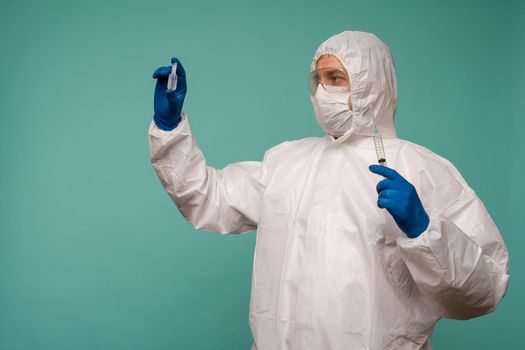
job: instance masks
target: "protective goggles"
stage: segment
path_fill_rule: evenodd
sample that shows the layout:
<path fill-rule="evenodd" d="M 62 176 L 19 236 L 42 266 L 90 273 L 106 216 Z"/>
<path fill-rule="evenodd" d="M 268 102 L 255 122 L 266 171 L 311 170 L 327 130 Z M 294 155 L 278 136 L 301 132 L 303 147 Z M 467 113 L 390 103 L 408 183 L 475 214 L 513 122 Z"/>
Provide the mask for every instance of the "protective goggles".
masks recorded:
<path fill-rule="evenodd" d="M 314 96 L 318 87 L 321 86 L 328 92 L 349 92 L 351 88 L 350 87 L 350 81 L 347 74 L 345 70 L 340 68 L 327 67 L 325 68 L 317 69 L 311 72 L 309 76 L 309 82 L 310 94 Z"/>

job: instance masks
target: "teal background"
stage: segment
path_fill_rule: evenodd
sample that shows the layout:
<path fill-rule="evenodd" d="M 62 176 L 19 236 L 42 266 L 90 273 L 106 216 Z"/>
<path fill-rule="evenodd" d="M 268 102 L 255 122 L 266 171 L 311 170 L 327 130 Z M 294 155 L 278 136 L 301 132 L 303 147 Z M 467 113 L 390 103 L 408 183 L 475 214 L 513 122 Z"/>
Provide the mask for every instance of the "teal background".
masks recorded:
<path fill-rule="evenodd" d="M 484 202 L 501 231 L 510 252 L 511 276 L 509 292 L 495 313 L 468 321 L 441 320 L 432 338 L 435 349 L 521 349 L 525 289 L 522 221 L 524 192 L 522 144 L 525 76 L 524 5 L 519 1 L 187 1 L 1 1 L 0 6 L 0 162 L 0 349 L 249 349 L 252 341 L 248 323 L 248 308 L 255 233 L 224 236 L 194 230 L 182 217 L 164 192 L 149 163 L 147 131 L 153 110 L 153 71 L 176 54 L 184 64 L 188 78 L 188 92 L 184 106 L 197 139 L 210 165 L 218 167 L 241 160 L 261 160 L 265 150 L 283 141 L 321 134 L 309 105 L 306 78 L 315 48 L 331 35 L 350 29 L 374 32 L 389 45 L 395 59 L 399 86 L 399 103 L 396 124 L 399 136 L 423 145 L 452 161 Z"/>

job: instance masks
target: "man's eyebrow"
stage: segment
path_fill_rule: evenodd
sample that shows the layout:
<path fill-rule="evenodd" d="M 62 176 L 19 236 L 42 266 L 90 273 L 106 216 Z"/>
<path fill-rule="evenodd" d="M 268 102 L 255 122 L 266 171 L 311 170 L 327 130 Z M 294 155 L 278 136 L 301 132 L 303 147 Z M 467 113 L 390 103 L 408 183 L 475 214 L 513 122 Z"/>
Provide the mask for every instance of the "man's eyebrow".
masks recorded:
<path fill-rule="evenodd" d="M 329 67 L 325 68 L 321 68 L 318 70 L 324 71 L 322 72 L 333 73 L 344 73 L 341 69 Z"/>
<path fill-rule="evenodd" d="M 323 68 L 325 69 L 321 69 L 323 75 L 324 74 L 331 75 L 340 74 L 345 76 L 345 77 L 347 76 L 345 72 L 340 69 L 334 68 Z"/>

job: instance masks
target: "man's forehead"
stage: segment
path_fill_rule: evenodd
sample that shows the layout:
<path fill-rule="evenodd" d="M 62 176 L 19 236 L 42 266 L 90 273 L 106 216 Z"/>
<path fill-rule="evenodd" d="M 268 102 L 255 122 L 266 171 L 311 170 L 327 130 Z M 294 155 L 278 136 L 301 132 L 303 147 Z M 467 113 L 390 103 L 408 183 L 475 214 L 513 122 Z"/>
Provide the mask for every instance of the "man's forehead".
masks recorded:
<path fill-rule="evenodd" d="M 316 69 L 319 69 L 331 67 L 336 68 L 340 68 L 344 69 L 344 67 L 337 57 L 333 55 L 327 54 L 325 54 L 318 59 Z"/>

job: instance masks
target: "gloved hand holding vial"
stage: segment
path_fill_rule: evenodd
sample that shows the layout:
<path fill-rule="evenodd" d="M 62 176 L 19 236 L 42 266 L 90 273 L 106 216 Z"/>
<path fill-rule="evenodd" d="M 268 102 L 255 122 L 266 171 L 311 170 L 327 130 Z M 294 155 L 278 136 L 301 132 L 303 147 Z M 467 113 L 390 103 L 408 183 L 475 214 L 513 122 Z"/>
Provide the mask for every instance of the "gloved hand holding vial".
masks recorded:
<path fill-rule="evenodd" d="M 154 95 L 154 120 L 156 125 L 161 129 L 167 131 L 171 130 L 178 126 L 181 119 L 181 113 L 183 104 L 187 89 L 186 84 L 186 74 L 184 68 L 177 57 L 172 57 L 171 61 L 172 65 L 160 67 L 153 72 L 153 78 L 157 80 Z"/>

